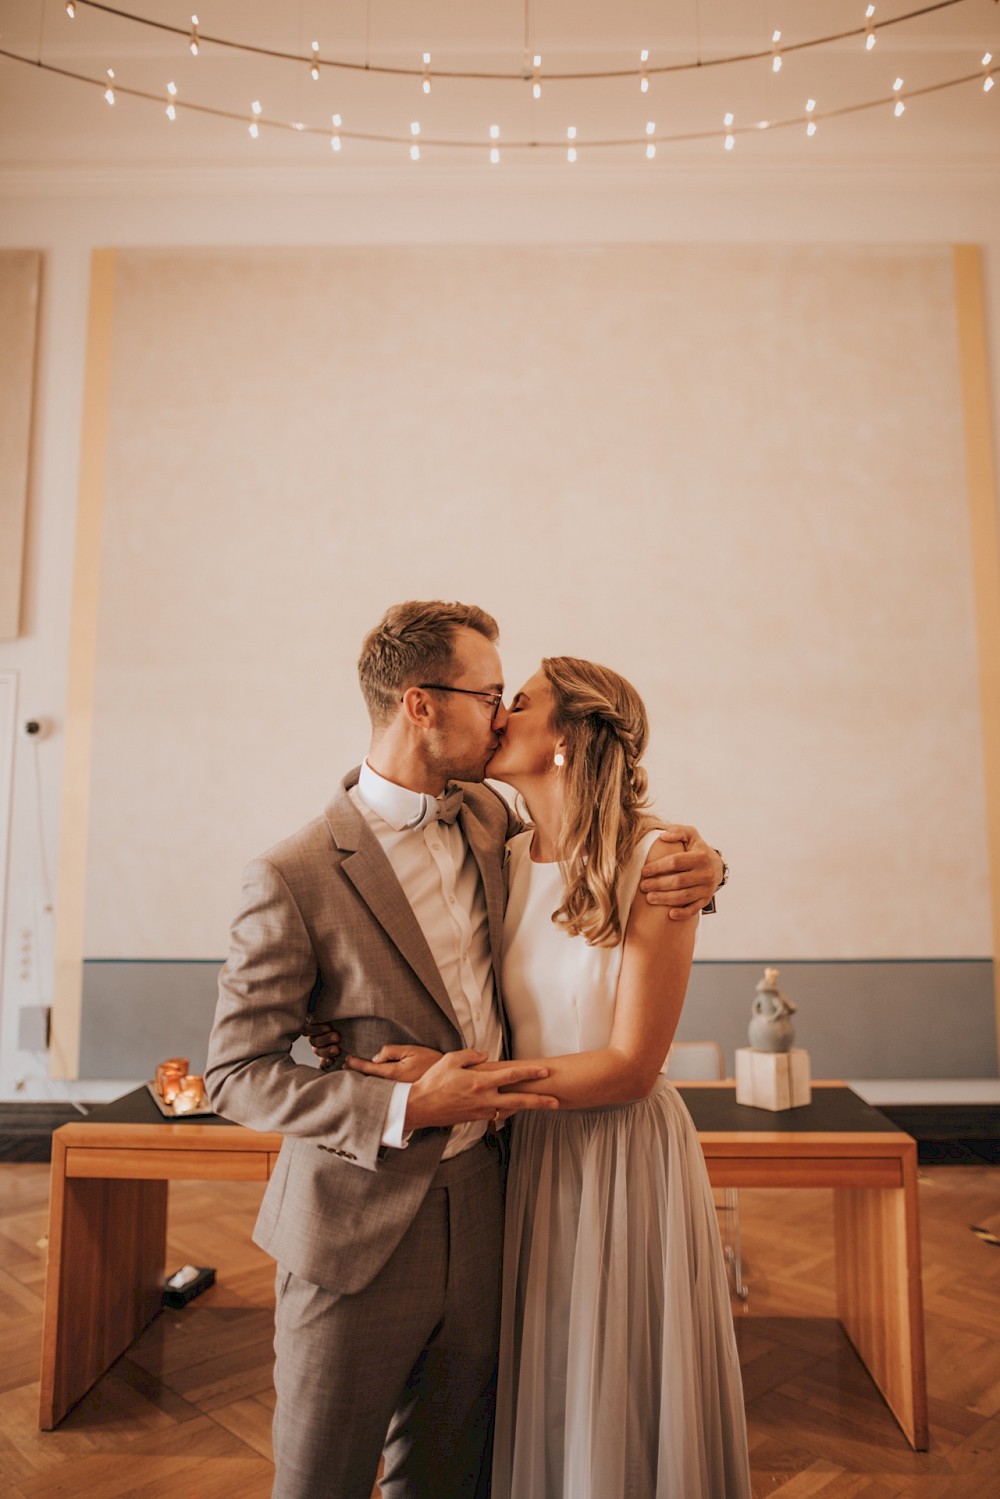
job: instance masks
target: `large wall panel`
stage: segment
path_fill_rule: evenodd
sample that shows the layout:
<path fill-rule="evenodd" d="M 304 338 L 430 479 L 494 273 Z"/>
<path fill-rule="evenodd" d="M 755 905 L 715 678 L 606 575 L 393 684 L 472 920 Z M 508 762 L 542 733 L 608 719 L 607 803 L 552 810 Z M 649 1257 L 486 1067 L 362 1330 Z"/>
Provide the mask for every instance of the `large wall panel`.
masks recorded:
<path fill-rule="evenodd" d="M 388 248 L 285 251 L 118 252 L 90 787 L 85 955 L 92 958 L 209 958 L 222 952 L 243 861 L 317 811 L 368 740 L 353 670 L 361 635 L 390 601 L 408 596 L 471 597 L 497 613 L 512 687 L 548 652 L 590 654 L 628 673 L 647 697 L 655 729 L 648 768 L 662 811 L 698 823 L 729 856 L 735 878 L 699 940 L 703 959 L 981 958 L 991 953 L 982 761 L 952 258 L 948 248 L 598 247 L 588 248 Z"/>

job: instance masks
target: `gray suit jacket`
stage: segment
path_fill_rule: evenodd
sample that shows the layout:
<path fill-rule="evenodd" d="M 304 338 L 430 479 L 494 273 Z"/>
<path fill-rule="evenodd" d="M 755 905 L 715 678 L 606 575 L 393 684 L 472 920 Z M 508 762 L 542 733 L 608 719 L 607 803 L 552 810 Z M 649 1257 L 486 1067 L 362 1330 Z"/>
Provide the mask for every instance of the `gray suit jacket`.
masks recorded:
<path fill-rule="evenodd" d="M 305 1023 L 311 995 L 316 1018 L 334 1020 L 346 1050 L 370 1058 L 383 1044 L 416 1042 L 445 1052 L 465 1045 L 444 984 L 409 902 L 376 838 L 346 792 L 358 780 L 358 769 L 349 774 L 324 814 L 250 864 L 244 874 L 242 908 L 232 926 L 230 956 L 220 975 L 219 997 L 206 1070 L 208 1094 L 217 1113 L 252 1128 L 285 1135 L 253 1237 L 270 1255 L 305 1280 L 347 1293 L 367 1285 L 397 1245 L 423 1199 L 447 1141 L 447 1129 L 418 1130 L 404 1151 L 386 1150 L 380 1145 L 393 1084 L 348 1071 L 326 1072 L 294 1063 L 289 1052 Z M 504 898 L 503 861 L 505 838 L 518 826 L 504 801 L 486 786 L 467 784 L 460 822 L 481 874 L 486 899 L 497 995 Z"/>

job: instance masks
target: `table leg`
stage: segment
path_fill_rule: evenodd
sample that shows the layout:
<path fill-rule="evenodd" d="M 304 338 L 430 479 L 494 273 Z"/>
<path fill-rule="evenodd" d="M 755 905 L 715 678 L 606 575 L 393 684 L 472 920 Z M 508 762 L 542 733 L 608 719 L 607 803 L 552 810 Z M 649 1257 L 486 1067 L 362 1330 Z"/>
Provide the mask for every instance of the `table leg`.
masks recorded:
<path fill-rule="evenodd" d="M 65 1174 L 65 1147 L 53 1136 L 48 1258 L 43 1333 L 39 1427 L 52 1430 L 132 1342 L 160 1310 L 164 1272 L 168 1183 L 163 1181 L 68 1178 Z"/>
<path fill-rule="evenodd" d="M 903 1162 L 904 1184 L 902 1188 L 839 1188 L 834 1191 L 834 1213 L 838 1314 L 843 1327 L 915 1451 L 928 1450 L 927 1405 L 915 1150 Z"/>

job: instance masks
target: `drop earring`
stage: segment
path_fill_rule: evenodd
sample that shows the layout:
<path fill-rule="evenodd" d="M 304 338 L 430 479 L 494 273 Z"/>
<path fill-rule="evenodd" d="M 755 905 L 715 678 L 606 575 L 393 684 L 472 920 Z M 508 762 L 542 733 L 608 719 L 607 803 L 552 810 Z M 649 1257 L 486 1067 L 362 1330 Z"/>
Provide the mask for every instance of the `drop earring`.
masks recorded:
<path fill-rule="evenodd" d="M 553 762 L 556 767 L 561 768 L 565 763 L 565 756 L 560 752 L 556 752 L 554 756 Z"/>

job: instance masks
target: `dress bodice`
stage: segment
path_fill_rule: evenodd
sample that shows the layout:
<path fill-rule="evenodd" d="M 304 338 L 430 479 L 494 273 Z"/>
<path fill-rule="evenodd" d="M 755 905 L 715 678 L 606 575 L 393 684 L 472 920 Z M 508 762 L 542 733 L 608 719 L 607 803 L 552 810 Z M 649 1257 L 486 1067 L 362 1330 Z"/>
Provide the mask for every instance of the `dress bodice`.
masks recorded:
<path fill-rule="evenodd" d="M 550 919 L 564 899 L 559 863 L 535 863 L 530 858 L 531 829 L 512 838 L 509 847 L 509 890 L 503 937 L 502 990 L 514 1057 L 539 1057 L 561 1055 L 602 1048 L 610 1042 L 624 942 L 612 947 L 590 947 L 582 937 L 569 935 Z M 623 930 L 650 847 L 658 835 L 655 829 L 643 837 L 619 877 L 616 894 Z"/>

